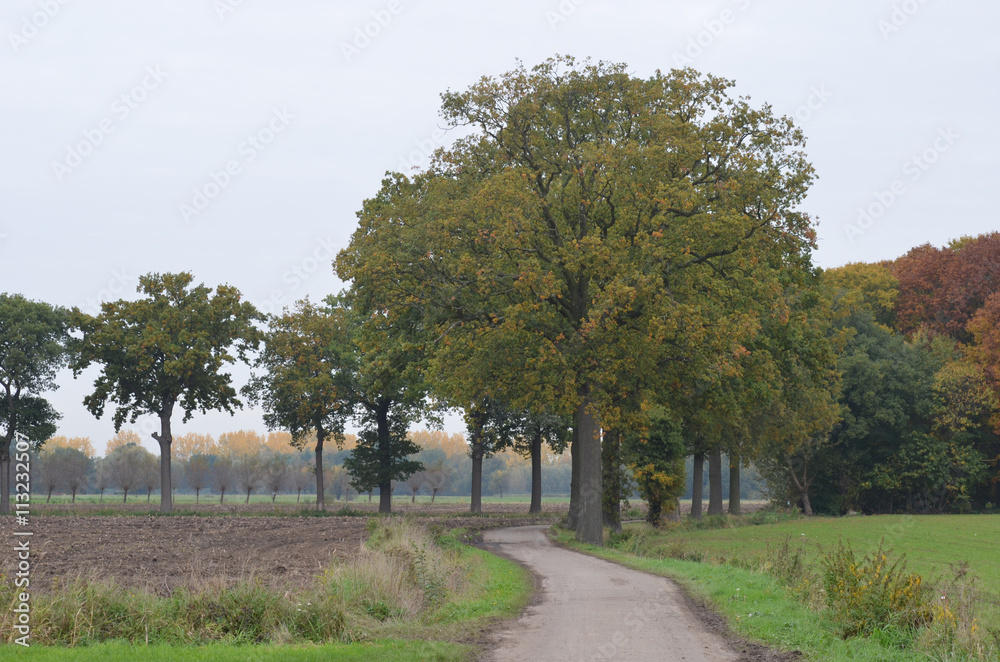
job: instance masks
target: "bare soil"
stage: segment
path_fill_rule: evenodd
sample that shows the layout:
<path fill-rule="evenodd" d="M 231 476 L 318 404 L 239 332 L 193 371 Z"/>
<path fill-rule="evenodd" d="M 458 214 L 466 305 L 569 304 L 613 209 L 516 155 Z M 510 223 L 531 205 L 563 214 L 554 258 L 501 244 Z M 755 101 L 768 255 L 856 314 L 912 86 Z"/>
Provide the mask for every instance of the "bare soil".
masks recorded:
<path fill-rule="evenodd" d="M 216 516 L 89 515 L 30 516 L 31 586 L 36 591 L 45 591 L 79 577 L 91 580 L 112 580 L 121 585 L 167 595 L 176 588 L 202 589 L 234 584 L 246 580 L 259 580 L 270 586 L 285 588 L 305 587 L 332 564 L 346 560 L 357 554 L 367 534 L 367 516 L 321 517 L 269 516 L 255 513 L 274 512 L 270 507 L 252 505 L 239 507 L 231 516 L 227 511 L 205 512 Z M 553 522 L 560 514 L 556 512 L 528 519 L 525 505 L 485 505 L 490 517 L 470 517 L 457 505 L 418 509 L 396 508 L 419 516 L 421 522 L 450 529 L 461 527 L 473 533 L 494 527 Z M 15 567 L 13 517 L 0 517 L 0 550 L 0 573 L 11 577 Z M 76 504 L 70 512 L 99 511 L 86 504 Z M 121 503 L 115 509 L 123 513 Z"/>

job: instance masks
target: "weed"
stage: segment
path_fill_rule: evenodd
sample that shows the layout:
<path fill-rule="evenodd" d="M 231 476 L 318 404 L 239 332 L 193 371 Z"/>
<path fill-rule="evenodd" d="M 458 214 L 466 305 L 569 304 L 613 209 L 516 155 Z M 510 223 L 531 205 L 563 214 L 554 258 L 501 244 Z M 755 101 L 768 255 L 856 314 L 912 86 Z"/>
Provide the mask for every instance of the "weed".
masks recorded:
<path fill-rule="evenodd" d="M 875 552 L 858 561 L 850 544 L 841 540 L 836 549 L 822 558 L 823 574 L 822 582 L 827 605 L 840 625 L 844 637 L 859 636 L 871 636 L 876 630 L 884 632 L 889 627 L 910 630 L 931 623 L 933 616 L 928 591 L 919 575 L 906 573 L 905 556 L 893 561 L 889 558 L 881 542 Z"/>

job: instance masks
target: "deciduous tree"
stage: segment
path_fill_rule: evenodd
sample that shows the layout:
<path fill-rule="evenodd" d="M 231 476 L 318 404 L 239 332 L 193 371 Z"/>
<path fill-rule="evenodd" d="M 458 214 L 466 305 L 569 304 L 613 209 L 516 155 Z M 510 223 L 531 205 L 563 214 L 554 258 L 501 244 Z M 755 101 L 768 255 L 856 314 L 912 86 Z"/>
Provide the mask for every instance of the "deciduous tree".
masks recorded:
<path fill-rule="evenodd" d="M 355 375 L 355 358 L 347 311 L 342 308 L 314 305 L 306 300 L 297 303 L 295 309 L 272 319 L 256 368 L 265 371 L 255 375 L 244 391 L 264 408 L 265 421 L 270 428 L 288 430 L 292 446 L 301 450 L 314 437 L 316 496 L 317 509 L 324 509 L 324 486 L 323 451 L 328 438 L 342 445 L 345 423 L 354 414 L 355 403 L 352 385 Z"/>
<path fill-rule="evenodd" d="M 730 82 L 685 70 L 639 79 L 630 75 L 626 66 L 555 58 L 529 71 L 521 67 L 498 78 L 485 78 L 466 91 L 443 95 L 443 116 L 450 125 L 474 127 L 475 134 L 441 155 L 429 171 L 412 178 L 394 175 L 360 213 L 361 227 L 338 261 L 338 270 L 358 292 L 379 293 L 389 317 L 418 309 L 431 332 L 439 362 L 458 372 L 504 346 L 512 348 L 495 378 L 496 393 L 516 409 L 542 408 L 574 417 L 574 479 L 578 487 L 578 540 L 602 544 L 602 509 L 600 427 L 615 425 L 616 382 L 628 375 L 644 383 L 664 380 L 663 347 L 680 336 L 693 346 L 714 349 L 731 331 L 703 319 L 713 282 L 723 285 L 766 263 L 772 270 L 800 268 L 815 237 L 808 218 L 796 209 L 814 175 L 800 150 L 804 138 L 791 122 L 729 96 Z"/>
<path fill-rule="evenodd" d="M 115 404 L 114 423 L 116 430 L 148 413 L 159 418 L 160 430 L 151 434 L 160 446 L 160 484 L 168 487 L 161 490 L 161 512 L 172 512 L 171 476 L 172 418 L 175 407 L 179 406 L 184 412 L 183 421 L 188 421 L 196 411 L 223 410 L 232 414 L 241 405 L 225 366 L 247 358 L 247 352 L 258 347 L 259 333 L 253 323 L 263 318 L 251 304 L 242 301 L 238 289 L 222 284 L 214 291 L 203 285 L 192 286 L 193 278 L 190 273 L 152 274 L 141 277 L 138 291 L 145 296 L 137 301 L 120 300 L 102 304 L 102 313 L 95 318 L 74 309 L 73 324 L 84 336 L 73 343 L 74 355 L 71 365 L 76 376 L 93 363 L 102 365 L 93 393 L 85 398 L 84 404 L 96 417 L 101 417 L 109 401 Z"/>
<path fill-rule="evenodd" d="M 43 449 L 40 456 L 42 462 L 43 474 L 48 494 L 47 503 L 50 498 L 52 491 L 57 487 L 63 487 L 72 494 L 72 502 L 75 502 L 75 496 L 80 489 L 86 486 L 86 477 L 90 464 L 90 458 L 82 451 L 72 447 L 59 445 Z"/>
<path fill-rule="evenodd" d="M 1 293 L 0 298 L 0 407 L 0 424 L 4 428 L 0 439 L 0 514 L 9 514 L 11 464 L 10 459 L 10 445 L 16 434 L 21 434 L 37 445 L 55 433 L 55 422 L 60 417 L 39 394 L 55 387 L 55 374 L 66 362 L 67 321 L 65 311 L 45 303 L 32 301 L 18 294 Z"/>

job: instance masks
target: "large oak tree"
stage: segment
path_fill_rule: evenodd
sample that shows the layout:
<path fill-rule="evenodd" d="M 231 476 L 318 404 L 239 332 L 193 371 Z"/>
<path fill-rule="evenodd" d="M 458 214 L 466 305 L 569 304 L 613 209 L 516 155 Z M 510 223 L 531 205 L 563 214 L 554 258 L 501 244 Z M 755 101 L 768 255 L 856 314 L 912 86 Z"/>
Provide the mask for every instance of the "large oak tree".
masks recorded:
<path fill-rule="evenodd" d="M 72 345 L 74 353 L 71 365 L 76 376 L 93 363 L 101 365 L 101 372 L 94 384 L 95 391 L 84 399 L 85 406 L 97 417 L 101 417 L 109 401 L 115 404 L 114 425 L 118 431 L 126 421 L 134 423 L 140 415 L 154 415 L 159 419 L 160 430 L 152 434 L 160 449 L 161 512 L 171 512 L 171 420 L 177 406 L 184 411 L 184 421 L 189 420 L 195 411 L 223 410 L 231 413 L 242 405 L 224 367 L 228 364 L 247 360 L 247 353 L 258 346 L 260 334 L 254 324 L 263 317 L 233 286 L 219 285 L 214 292 L 204 285 L 192 286 L 193 275 L 183 272 L 176 274 L 151 274 L 141 277 L 138 291 L 145 296 L 135 301 L 120 300 L 102 304 L 102 313 L 95 317 L 73 310 L 73 325 L 83 333 Z"/>
<path fill-rule="evenodd" d="M 448 364 L 452 348 L 511 346 L 505 368 L 494 376 L 499 389 L 516 395 L 510 406 L 572 415 L 577 538 L 594 544 L 602 544 L 601 425 L 615 426 L 618 383 L 628 377 L 661 392 L 683 372 L 682 365 L 663 360 L 673 342 L 712 353 L 734 333 L 710 317 L 713 282 L 726 289 L 757 268 L 797 269 L 806 261 L 813 234 L 809 218 L 796 210 L 814 175 L 801 150 L 804 138 L 791 121 L 730 95 L 731 82 L 685 70 L 637 79 L 622 64 L 579 62 L 560 56 L 527 71 L 524 67 L 443 96 L 443 116 L 450 125 L 471 128 L 473 134 L 440 154 L 429 171 L 412 178 L 395 174 L 360 213 L 361 226 L 337 264 L 356 290 L 383 292 L 390 311 L 415 308 L 436 313 L 435 330 L 446 339 L 434 345 L 438 360 Z"/>

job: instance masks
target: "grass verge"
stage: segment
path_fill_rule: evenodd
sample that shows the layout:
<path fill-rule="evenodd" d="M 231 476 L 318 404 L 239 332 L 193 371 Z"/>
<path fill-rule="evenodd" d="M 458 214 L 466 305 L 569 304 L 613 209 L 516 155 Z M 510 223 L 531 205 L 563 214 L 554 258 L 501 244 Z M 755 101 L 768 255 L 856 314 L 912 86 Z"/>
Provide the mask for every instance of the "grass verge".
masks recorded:
<path fill-rule="evenodd" d="M 775 577 L 736 565 L 670 558 L 652 558 L 609 548 L 602 548 L 576 543 L 571 532 L 554 528 L 554 535 L 560 544 L 639 570 L 674 579 L 694 598 L 711 605 L 724 616 L 734 632 L 747 639 L 786 651 L 800 651 L 807 659 L 837 662 L 851 660 L 876 660 L 891 662 L 980 659 L 959 651 L 953 651 L 947 655 L 933 656 L 913 646 L 913 640 L 892 629 L 874 632 L 871 637 L 844 639 L 839 633 L 839 624 L 832 621 L 827 613 L 815 611 L 794 595 Z"/>
<path fill-rule="evenodd" d="M 0 646 L 0 660 L 29 660 L 33 662 L 266 662 L 274 661 L 303 662 L 367 662 L 374 660 L 389 662 L 409 662 L 413 660 L 425 660 L 447 662 L 468 660 L 470 653 L 470 646 L 443 642 L 405 641 L 385 641 L 368 643 L 301 646 L 284 646 L 216 644 L 201 646 L 177 646 L 165 645 L 137 646 L 125 643 L 107 643 L 75 648 L 33 647 L 26 649 L 20 647 Z"/>

